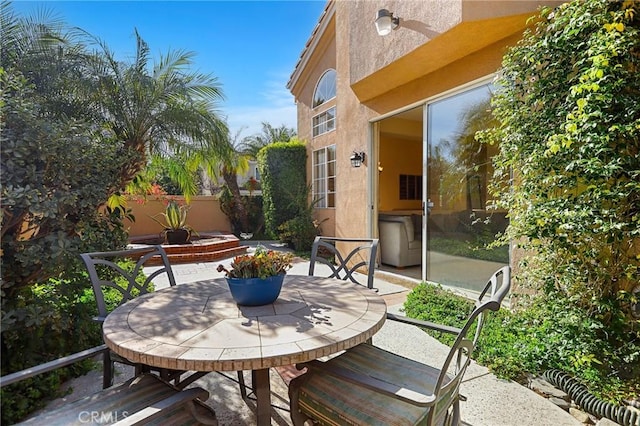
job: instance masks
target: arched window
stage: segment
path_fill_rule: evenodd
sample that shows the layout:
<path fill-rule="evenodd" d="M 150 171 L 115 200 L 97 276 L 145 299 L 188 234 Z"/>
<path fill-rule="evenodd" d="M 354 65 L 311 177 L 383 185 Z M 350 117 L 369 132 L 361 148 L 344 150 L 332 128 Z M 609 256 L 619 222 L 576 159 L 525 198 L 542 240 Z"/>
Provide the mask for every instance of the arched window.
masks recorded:
<path fill-rule="evenodd" d="M 329 69 L 323 74 L 319 80 L 314 93 L 313 100 L 313 108 L 323 104 L 336 96 L 336 71 L 333 69 Z"/>

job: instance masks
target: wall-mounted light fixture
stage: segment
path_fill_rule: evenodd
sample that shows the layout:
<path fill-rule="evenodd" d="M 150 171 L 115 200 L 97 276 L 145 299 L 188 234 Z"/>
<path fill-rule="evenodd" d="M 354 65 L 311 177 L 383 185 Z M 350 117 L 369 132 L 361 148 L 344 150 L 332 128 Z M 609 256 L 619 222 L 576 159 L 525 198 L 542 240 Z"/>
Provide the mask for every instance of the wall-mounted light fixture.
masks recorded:
<path fill-rule="evenodd" d="M 356 152 L 354 151 L 350 158 L 351 163 L 352 167 L 357 168 L 361 166 L 365 159 L 365 153 L 363 152 Z"/>
<path fill-rule="evenodd" d="M 380 9 L 377 13 L 375 21 L 376 30 L 380 36 L 385 36 L 389 34 L 393 30 L 397 29 L 399 25 L 400 19 L 399 17 L 394 17 L 393 14 L 386 9 Z"/>

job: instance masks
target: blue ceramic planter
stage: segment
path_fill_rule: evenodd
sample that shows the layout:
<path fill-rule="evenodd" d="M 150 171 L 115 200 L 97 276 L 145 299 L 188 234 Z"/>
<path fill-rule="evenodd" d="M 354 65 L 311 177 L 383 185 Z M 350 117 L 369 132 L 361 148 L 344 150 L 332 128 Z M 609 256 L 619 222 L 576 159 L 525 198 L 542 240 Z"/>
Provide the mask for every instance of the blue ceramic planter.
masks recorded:
<path fill-rule="evenodd" d="M 233 299 L 240 305 L 255 306 L 273 303 L 278 297 L 280 293 L 285 274 L 281 274 L 264 279 L 258 278 L 226 278 Z"/>

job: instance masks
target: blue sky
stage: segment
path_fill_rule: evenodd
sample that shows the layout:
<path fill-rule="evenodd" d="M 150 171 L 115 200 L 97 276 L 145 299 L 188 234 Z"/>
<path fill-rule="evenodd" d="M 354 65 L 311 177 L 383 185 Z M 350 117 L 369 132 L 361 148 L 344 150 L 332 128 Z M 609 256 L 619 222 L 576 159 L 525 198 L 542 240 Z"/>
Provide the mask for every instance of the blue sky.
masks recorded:
<path fill-rule="evenodd" d="M 241 129 L 240 138 L 261 132 L 261 122 L 265 121 L 276 127 L 283 125 L 296 129 L 296 110 L 293 98 L 285 86 L 304 47 L 326 4 L 324 0 L 300 1 L 17 1 L 12 2 L 14 8 L 20 15 L 31 15 L 45 9 L 64 19 L 67 24 L 81 28 L 105 41 L 121 60 L 131 58 L 135 51 L 134 27 L 148 44 L 154 58 L 171 50 L 184 50 L 196 52 L 194 68 L 201 72 L 213 74 L 221 85 L 226 98 L 220 107 L 221 114 L 227 117 L 232 137 Z"/>

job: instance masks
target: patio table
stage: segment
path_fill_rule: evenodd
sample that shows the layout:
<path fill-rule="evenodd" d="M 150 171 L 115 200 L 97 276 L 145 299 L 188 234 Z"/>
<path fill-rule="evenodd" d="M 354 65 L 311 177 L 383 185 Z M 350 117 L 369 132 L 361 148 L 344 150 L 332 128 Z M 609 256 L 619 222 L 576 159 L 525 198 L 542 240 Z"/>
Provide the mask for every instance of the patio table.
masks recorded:
<path fill-rule="evenodd" d="M 253 384 L 257 400 L 257 425 L 267 425 L 271 423 L 269 368 L 304 362 L 333 354 L 365 342 L 382 327 L 386 316 L 386 303 L 377 293 L 362 286 L 336 279 L 305 276 L 287 275 L 279 298 L 273 304 L 251 307 L 238 305 L 233 301 L 225 279 L 221 278 L 182 284 L 144 295 L 126 303 L 109 314 L 103 325 L 104 341 L 110 349 L 131 361 L 162 368 L 199 372 L 252 370 Z"/>

